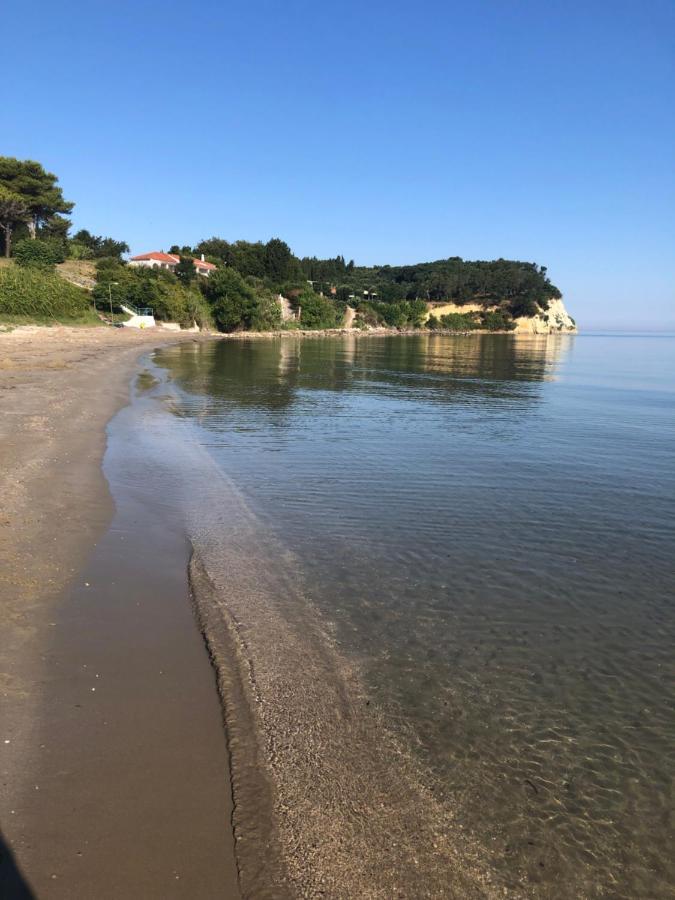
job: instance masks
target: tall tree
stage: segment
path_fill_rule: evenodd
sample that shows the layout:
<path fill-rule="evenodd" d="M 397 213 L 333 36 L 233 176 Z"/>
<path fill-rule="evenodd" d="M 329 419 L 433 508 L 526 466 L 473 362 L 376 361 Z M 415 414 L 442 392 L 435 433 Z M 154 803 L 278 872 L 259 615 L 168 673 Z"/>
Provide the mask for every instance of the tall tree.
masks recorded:
<path fill-rule="evenodd" d="M 277 238 L 272 238 L 265 246 L 264 257 L 265 275 L 273 281 L 278 282 L 286 281 L 294 275 L 293 255 L 288 245 L 283 241 Z"/>
<path fill-rule="evenodd" d="M 29 160 L 22 161 L 15 158 L 1 156 L 0 161 L 0 184 L 20 197 L 26 205 L 28 212 L 27 221 L 31 237 L 35 238 L 39 226 L 59 214 L 68 214 L 72 211 L 74 204 L 64 198 L 56 176 L 48 172 L 37 162 Z"/>
<path fill-rule="evenodd" d="M 71 239 L 68 247 L 70 256 L 77 259 L 112 258 L 120 259 L 123 253 L 129 252 L 129 245 L 123 241 L 117 241 L 112 238 L 94 235 L 85 229 L 81 229 Z"/>
<path fill-rule="evenodd" d="M 186 286 L 187 286 L 193 281 L 196 276 L 195 266 L 191 257 L 181 256 L 179 262 L 174 268 L 174 273 L 179 280 Z"/>
<path fill-rule="evenodd" d="M 5 256 L 9 258 L 11 251 L 11 247 L 12 233 L 17 225 L 26 221 L 29 214 L 28 209 L 21 196 L 10 190 L 0 182 L 0 229 L 3 231 Z"/>

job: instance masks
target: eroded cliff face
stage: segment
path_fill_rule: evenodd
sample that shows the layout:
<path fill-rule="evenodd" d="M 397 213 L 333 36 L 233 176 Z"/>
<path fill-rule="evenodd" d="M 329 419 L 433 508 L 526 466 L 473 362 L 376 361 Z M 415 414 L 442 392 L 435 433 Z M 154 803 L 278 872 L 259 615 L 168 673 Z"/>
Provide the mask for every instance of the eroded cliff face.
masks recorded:
<path fill-rule="evenodd" d="M 532 317 L 520 317 L 515 319 L 516 327 L 514 334 L 522 334 L 577 333 L 577 327 L 574 319 L 570 316 L 565 307 L 562 299 L 551 299 L 548 309 Z M 430 304 L 426 318 L 433 315 L 439 318 L 444 315 L 452 313 L 466 314 L 474 312 L 479 313 L 485 309 L 481 304 L 471 303 L 460 305 L 452 303 L 444 304 Z M 493 306 L 490 310 L 498 310 L 499 306 Z"/>
<path fill-rule="evenodd" d="M 515 333 L 529 334 L 574 333 L 578 330 L 575 321 L 568 313 L 561 298 L 550 301 L 548 309 L 532 317 L 520 317 L 515 320 L 517 326 Z"/>

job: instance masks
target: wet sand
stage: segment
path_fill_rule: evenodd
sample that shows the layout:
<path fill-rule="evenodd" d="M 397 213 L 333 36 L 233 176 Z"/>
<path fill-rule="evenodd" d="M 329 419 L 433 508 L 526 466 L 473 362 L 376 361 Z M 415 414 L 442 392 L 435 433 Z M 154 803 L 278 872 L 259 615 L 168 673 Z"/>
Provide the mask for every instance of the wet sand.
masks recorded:
<path fill-rule="evenodd" d="M 164 528 L 136 534 L 130 509 L 118 508 L 112 530 L 113 506 L 101 468 L 107 421 L 128 399 L 130 378 L 140 354 L 160 344 L 194 339 L 193 335 L 170 335 L 100 329 L 21 329 L 0 337 L 0 601 L 3 626 L 0 647 L 0 814 L 3 844 L 0 850 L 0 892 L 3 896 L 72 897 L 231 897 L 239 895 L 230 829 L 231 803 L 227 757 L 213 675 L 190 609 L 186 573 L 189 549 L 183 534 Z"/>

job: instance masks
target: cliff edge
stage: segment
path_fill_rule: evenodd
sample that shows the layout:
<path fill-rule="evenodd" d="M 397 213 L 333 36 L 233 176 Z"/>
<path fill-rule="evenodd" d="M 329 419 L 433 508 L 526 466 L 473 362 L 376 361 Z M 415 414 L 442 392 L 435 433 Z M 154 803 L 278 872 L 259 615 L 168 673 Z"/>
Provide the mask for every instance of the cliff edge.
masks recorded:
<path fill-rule="evenodd" d="M 531 317 L 519 317 L 514 320 L 516 325 L 515 333 L 523 334 L 576 333 L 578 329 L 575 320 L 570 316 L 565 307 L 562 299 L 551 299 L 548 308 Z"/>

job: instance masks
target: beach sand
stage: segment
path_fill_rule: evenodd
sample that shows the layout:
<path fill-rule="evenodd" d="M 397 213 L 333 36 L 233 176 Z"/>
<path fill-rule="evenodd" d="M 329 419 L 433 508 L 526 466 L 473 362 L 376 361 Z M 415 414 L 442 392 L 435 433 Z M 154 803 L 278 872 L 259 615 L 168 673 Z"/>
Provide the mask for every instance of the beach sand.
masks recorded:
<path fill-rule="evenodd" d="M 189 549 L 179 535 L 170 535 L 169 563 L 154 570 L 146 561 L 168 550 L 157 537 L 146 545 L 146 556 L 130 553 L 119 579 L 114 548 L 105 537 L 114 509 L 101 468 L 107 421 L 129 398 L 129 383 L 140 355 L 161 344 L 192 339 L 196 336 L 98 328 L 34 328 L 0 334 L 0 612 L 3 621 L 0 645 L 0 855 L 0 895 L 10 897 L 237 897 L 238 891 L 230 824 L 231 804 L 227 759 L 213 674 L 190 609 L 186 573 Z M 134 578 L 134 566 L 143 568 L 143 578 Z"/>

